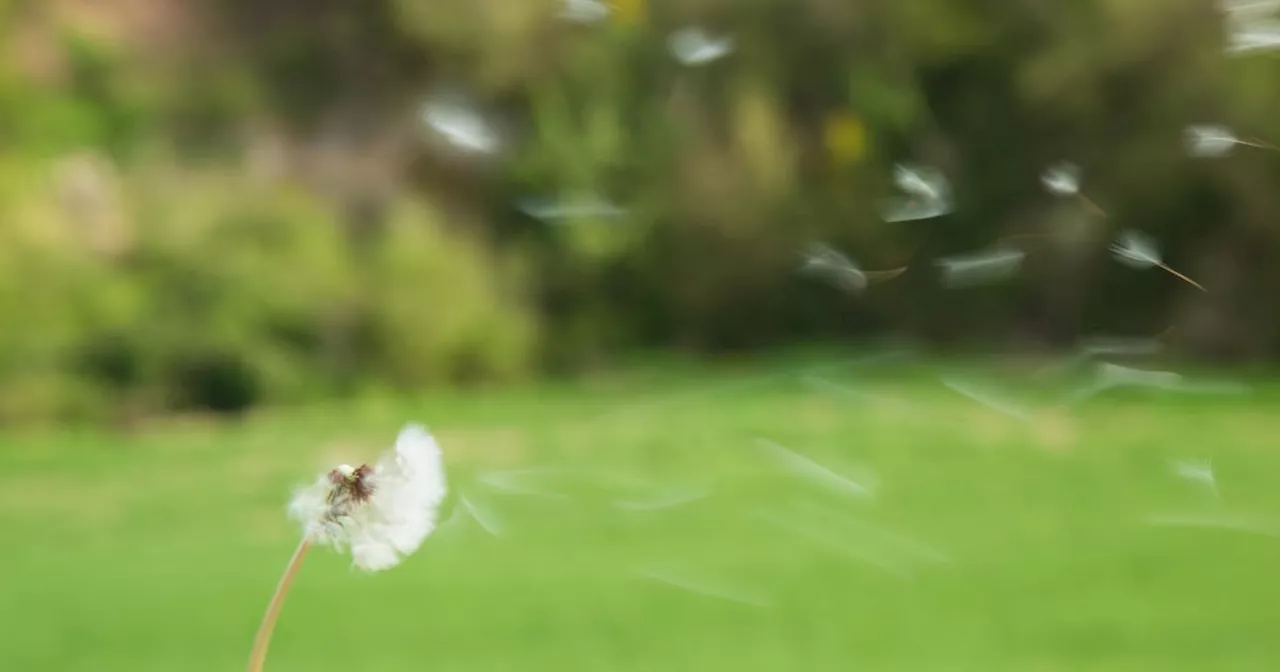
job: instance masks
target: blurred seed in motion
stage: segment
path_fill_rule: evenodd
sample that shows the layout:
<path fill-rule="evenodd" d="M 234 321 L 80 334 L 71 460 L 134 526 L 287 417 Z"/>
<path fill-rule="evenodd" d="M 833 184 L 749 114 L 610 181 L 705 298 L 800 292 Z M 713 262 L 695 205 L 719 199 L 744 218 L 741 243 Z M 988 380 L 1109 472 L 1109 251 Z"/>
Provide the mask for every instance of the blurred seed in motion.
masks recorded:
<path fill-rule="evenodd" d="M 1076 164 L 1069 162 L 1060 162 L 1049 167 L 1042 173 L 1041 178 L 1042 185 L 1053 195 L 1061 197 L 1075 197 L 1089 213 L 1098 216 L 1106 216 L 1105 212 L 1090 199 L 1080 192 L 1080 169 Z"/>
<path fill-rule="evenodd" d="M 1188 481 L 1201 485 L 1216 495 L 1219 494 L 1214 473 L 1210 460 L 1176 460 L 1171 463 L 1170 467 L 1174 474 Z"/>
<path fill-rule="evenodd" d="M 905 200 L 899 199 L 882 208 L 882 218 L 889 222 L 908 221 L 938 217 L 950 213 L 952 208 L 950 186 L 944 175 L 939 170 L 928 168 L 915 168 L 900 164 L 895 166 L 894 177 L 896 186 L 911 197 Z"/>
<path fill-rule="evenodd" d="M 1280 48 L 1280 21 L 1273 18 L 1247 21 L 1238 20 L 1227 22 L 1227 43 L 1226 52 L 1232 54 L 1243 54 L 1260 51 L 1272 51 Z"/>
<path fill-rule="evenodd" d="M 673 587 L 705 596 L 757 607 L 771 607 L 771 601 L 763 595 L 735 586 L 727 585 L 721 581 L 693 575 L 686 571 L 653 567 L 642 567 L 635 570 L 639 576 Z"/>
<path fill-rule="evenodd" d="M 954 288 L 978 285 L 996 281 L 1009 277 L 1019 268 L 1026 255 L 1024 251 L 1013 249 L 997 249 L 966 255 L 949 257 L 936 260 L 935 264 L 942 270 L 942 281 L 945 286 Z"/>
<path fill-rule="evenodd" d="M 566 494 L 544 487 L 540 487 L 539 482 L 548 476 L 562 473 L 563 470 L 552 468 L 527 468 L 490 472 L 480 475 L 478 480 L 491 488 L 508 494 L 519 495 L 527 495 L 560 499 L 569 499 Z"/>
<path fill-rule="evenodd" d="M 836 492 L 861 498 L 869 498 L 873 496 L 874 484 L 859 483 L 828 468 L 810 459 L 767 439 L 759 438 L 755 441 L 758 446 L 795 475 L 817 482 Z"/>
<path fill-rule="evenodd" d="M 1065 398 L 1064 403 L 1071 404 L 1079 402 L 1113 388 L 1129 386 L 1134 387 L 1149 387 L 1163 389 L 1178 389 L 1182 379 L 1181 375 L 1174 372 L 1137 369 L 1118 365 L 1107 362 L 1099 362 L 1095 371 L 1094 380 L 1071 393 Z"/>
<path fill-rule="evenodd" d="M 1020 420 L 1029 421 L 1031 417 L 1030 410 L 997 394 L 966 381 L 962 381 L 948 376 L 942 376 L 941 383 L 953 391 L 967 397 L 998 412 Z"/>
<path fill-rule="evenodd" d="M 828 277 L 844 290 L 854 292 L 864 291 L 870 282 L 891 280 L 905 271 L 907 267 L 882 271 L 862 271 L 850 258 L 825 244 L 814 243 L 802 255 L 801 272 Z"/>
<path fill-rule="evenodd" d="M 442 102 L 428 102 L 422 107 L 421 116 L 423 123 L 444 137 L 450 144 L 469 152 L 491 154 L 498 150 L 500 142 L 496 133 L 488 123 L 475 112 L 460 105 Z"/>
<path fill-rule="evenodd" d="M 590 24 L 602 22 L 610 16 L 610 8 L 603 3 L 596 0 L 565 0 L 558 16 L 563 19 L 577 23 Z"/>
<path fill-rule="evenodd" d="M 1160 515 L 1150 516 L 1145 520 L 1148 524 L 1160 526 L 1208 528 L 1250 533 L 1268 536 L 1280 536 L 1280 521 L 1272 520 L 1265 520 L 1254 517 L 1234 516 L 1227 514 L 1218 515 L 1200 514 L 1184 514 L 1180 515 Z"/>
<path fill-rule="evenodd" d="M 876 568 L 903 579 L 911 578 L 911 573 L 902 562 L 896 562 L 881 552 L 873 551 L 863 546 L 852 543 L 848 536 L 809 521 L 805 521 L 796 516 L 792 516 L 767 511 L 759 513 L 756 517 L 763 522 L 796 535 L 822 548 Z"/>
<path fill-rule="evenodd" d="M 734 45 L 733 39 L 729 37 L 713 37 L 699 28 L 685 28 L 675 31 L 669 38 L 668 45 L 675 58 L 686 65 L 702 65 L 720 59 L 732 52 Z"/>
<path fill-rule="evenodd" d="M 1188 151 L 1192 156 L 1203 158 L 1219 158 L 1227 155 L 1238 145 L 1271 150 L 1280 151 L 1280 147 L 1273 144 L 1254 138 L 1242 139 L 1226 126 L 1214 124 L 1188 126 L 1184 132 L 1184 136 Z"/>
<path fill-rule="evenodd" d="M 628 211 L 596 195 L 585 195 L 561 202 L 543 198 L 533 198 L 523 199 L 518 206 L 521 211 L 535 218 L 546 221 L 596 218 L 601 219 L 624 217 Z"/>
<path fill-rule="evenodd" d="M 674 508 L 695 502 L 704 499 L 710 495 L 710 488 L 686 488 L 684 489 L 675 489 L 660 493 L 652 497 L 642 499 L 616 500 L 613 504 L 618 508 L 633 511 L 653 511 Z"/>
<path fill-rule="evenodd" d="M 1057 196 L 1074 196 L 1079 193 L 1079 168 L 1076 164 L 1068 162 L 1062 162 L 1049 167 L 1041 176 L 1041 182 L 1050 193 Z"/>
<path fill-rule="evenodd" d="M 1159 250 L 1154 240 L 1138 231 L 1130 230 L 1124 230 L 1110 247 L 1114 257 L 1122 263 L 1134 268 L 1142 269 L 1157 267 L 1194 286 L 1202 291 L 1207 291 L 1202 285 L 1166 265 L 1161 259 Z"/>
<path fill-rule="evenodd" d="M 495 537 L 501 537 L 503 534 L 504 526 L 496 515 L 490 510 L 481 507 L 476 504 L 469 498 L 464 495 L 460 495 L 460 502 L 467 512 L 486 532 Z"/>

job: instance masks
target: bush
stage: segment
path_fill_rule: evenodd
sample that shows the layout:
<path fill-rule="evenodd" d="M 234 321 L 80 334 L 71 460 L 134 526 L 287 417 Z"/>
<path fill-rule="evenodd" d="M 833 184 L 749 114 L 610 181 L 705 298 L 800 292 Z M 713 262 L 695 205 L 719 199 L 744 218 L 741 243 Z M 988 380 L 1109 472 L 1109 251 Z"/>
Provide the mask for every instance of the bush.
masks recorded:
<path fill-rule="evenodd" d="M 0 334 L 0 391 L 9 401 L 0 405 L 0 422 L 78 417 L 97 418 L 148 411 L 189 410 L 239 412 L 263 402 L 298 402 L 352 392 L 369 385 L 390 385 L 403 390 L 459 381 L 515 376 L 529 369 L 537 324 L 518 298 L 507 293 L 492 269 L 499 266 L 477 244 L 444 230 L 424 205 L 407 201 L 394 206 L 384 236 L 366 253 L 349 245 L 343 225 L 322 202 L 290 188 L 253 186 L 220 176 L 185 176 L 177 183 L 156 184 L 133 178 L 125 192 L 138 243 L 118 256 L 104 257 L 72 235 L 33 237 L 28 232 L 61 226 L 51 193 L 37 194 L 26 213 L 44 213 L 43 225 L 6 228 L 5 258 L 0 266 L 0 313 L 12 327 Z"/>

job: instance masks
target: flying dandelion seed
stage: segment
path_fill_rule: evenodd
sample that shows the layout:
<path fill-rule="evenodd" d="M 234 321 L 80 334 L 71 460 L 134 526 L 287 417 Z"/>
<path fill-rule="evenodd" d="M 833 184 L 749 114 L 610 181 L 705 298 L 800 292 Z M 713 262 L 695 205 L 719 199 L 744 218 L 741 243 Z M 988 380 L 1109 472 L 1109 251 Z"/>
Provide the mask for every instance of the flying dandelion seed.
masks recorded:
<path fill-rule="evenodd" d="M 882 209 L 882 218 L 888 222 L 908 221 L 933 218 L 948 214 L 952 208 L 950 186 L 944 175 L 935 169 L 927 168 L 914 168 L 899 164 L 895 166 L 894 175 L 895 185 L 911 197 L 905 200 L 898 199 Z"/>
<path fill-rule="evenodd" d="M 841 288 L 850 292 L 859 292 L 865 290 L 870 282 L 875 282 L 891 280 L 907 270 L 905 266 L 900 268 L 883 271 L 863 271 L 847 256 L 824 244 L 816 243 L 811 245 L 807 251 L 802 254 L 801 272 L 811 274 L 820 275 L 830 278 Z"/>
<path fill-rule="evenodd" d="M 795 474 L 821 484 L 836 492 L 866 499 L 873 496 L 874 485 L 857 482 L 830 469 L 810 459 L 767 439 L 759 438 L 756 442 L 759 447 L 779 462 L 790 471 Z"/>
<path fill-rule="evenodd" d="M 793 534 L 819 547 L 865 564 L 902 579 L 910 579 L 912 574 L 901 562 L 897 562 L 881 553 L 851 543 L 845 536 L 809 523 L 803 522 L 791 516 L 766 511 L 757 514 L 756 518 L 762 522 Z"/>
<path fill-rule="evenodd" d="M 1275 145 L 1255 138 L 1242 139 L 1226 126 L 1214 124 L 1188 126 L 1184 132 L 1184 138 L 1189 154 L 1199 158 L 1221 158 L 1231 153 L 1237 145 L 1276 151 L 1280 151 Z"/>
<path fill-rule="evenodd" d="M 1273 51 L 1280 48 L 1280 21 L 1272 19 L 1246 22 L 1236 21 L 1229 22 L 1227 37 L 1228 44 L 1226 48 L 1227 53 L 1238 55 L 1261 51 Z"/>
<path fill-rule="evenodd" d="M 1111 389 L 1121 387 L 1144 387 L 1171 390 L 1178 389 L 1182 381 L 1182 376 L 1174 372 L 1137 369 L 1100 361 L 1095 370 L 1094 380 L 1066 396 L 1064 403 L 1073 404 Z"/>
<path fill-rule="evenodd" d="M 1266 536 L 1280 536 L 1280 522 L 1274 520 L 1243 516 L 1198 514 L 1173 515 L 1156 515 L 1147 517 L 1145 523 L 1158 526 L 1203 528 L 1250 533 Z"/>
<path fill-rule="evenodd" d="M 1056 196 L 1076 196 L 1079 192 L 1079 166 L 1068 161 L 1052 165 L 1041 174 L 1041 181 L 1044 187 L 1052 194 Z"/>
<path fill-rule="evenodd" d="M 1139 232 L 1132 230 L 1127 230 L 1122 232 L 1110 247 L 1113 256 L 1120 262 L 1133 268 L 1144 269 L 1155 267 L 1159 268 L 1203 291 L 1208 292 L 1203 286 L 1188 277 L 1166 265 L 1161 259 L 1159 250 L 1153 239 Z"/>
<path fill-rule="evenodd" d="M 486 532 L 495 537 L 499 537 L 503 536 L 504 526 L 492 511 L 482 508 L 477 505 L 469 498 L 464 495 L 459 497 L 461 504 L 469 514 Z"/>
<path fill-rule="evenodd" d="M 1204 487 L 1215 495 L 1219 494 L 1215 476 L 1211 462 L 1206 460 L 1176 460 L 1171 462 L 1170 467 L 1174 474 L 1181 478 Z"/>
<path fill-rule="evenodd" d="M 687 28 L 675 31 L 668 40 L 668 45 L 673 55 L 681 62 L 686 65 L 701 65 L 720 59 L 732 52 L 734 47 L 734 39 L 727 37 L 712 37 L 700 28 Z"/>
<path fill-rule="evenodd" d="M 941 379 L 942 384 L 953 391 L 969 398 L 998 412 L 1020 420 L 1027 421 L 1031 420 L 1031 413 L 1029 409 L 1013 402 L 999 395 L 968 382 L 944 376 Z"/>
<path fill-rule="evenodd" d="M 677 588 L 705 596 L 757 607 L 767 607 L 772 604 L 769 599 L 757 593 L 734 586 L 727 585 L 720 581 L 693 575 L 689 572 L 657 567 L 642 567 L 635 570 L 639 576 Z"/>
<path fill-rule="evenodd" d="M 945 286 L 955 288 L 972 286 L 989 283 L 1010 277 L 1021 265 L 1026 255 L 1024 251 L 1013 249 L 999 249 L 972 254 L 939 259 L 934 262 L 942 270 L 942 281 Z"/>
<path fill-rule="evenodd" d="M 608 18 L 611 12 L 608 6 L 595 0 L 565 0 L 559 14 L 560 18 L 573 22 L 583 24 L 593 24 L 602 22 Z"/>
<path fill-rule="evenodd" d="M 1091 214 L 1098 216 L 1106 216 L 1105 212 L 1090 199 L 1080 192 L 1080 169 L 1076 164 L 1069 162 L 1060 162 L 1049 167 L 1041 174 L 1041 182 L 1045 189 L 1055 196 L 1076 198 L 1085 208 Z"/>
<path fill-rule="evenodd" d="M 545 221 L 588 219 L 615 219 L 627 215 L 628 211 L 598 196 L 591 195 L 574 198 L 564 202 L 541 198 L 531 198 L 522 200 L 518 206 L 521 211 L 535 218 Z"/>
<path fill-rule="evenodd" d="M 458 105 L 439 102 L 428 102 L 422 107 L 421 118 L 424 123 L 442 136 L 451 144 L 465 151 L 477 153 L 490 154 L 494 153 L 499 149 L 500 143 L 497 133 L 482 117 L 473 111 Z"/>
<path fill-rule="evenodd" d="M 1064 370 L 1087 362 L 1099 356 L 1148 356 L 1160 352 L 1164 346 L 1159 340 L 1149 339 L 1106 337 L 1092 337 L 1083 341 L 1077 346 L 1075 354 L 1060 363 L 1048 366 L 1041 370 L 1041 374 L 1051 371 Z"/>
<path fill-rule="evenodd" d="M 929 544 L 896 531 L 873 524 L 830 506 L 810 501 L 801 507 L 808 518 L 825 520 L 830 525 L 844 528 L 849 535 L 865 540 L 875 540 L 917 560 L 935 564 L 945 564 L 955 561 L 950 555 Z"/>
<path fill-rule="evenodd" d="M 288 507 L 289 516 L 302 525 L 302 540 L 286 568 L 258 632 L 250 658 L 249 672 L 259 672 L 265 660 L 271 634 L 289 588 L 311 545 L 326 545 L 351 554 L 354 567 L 371 572 L 392 568 L 417 549 L 436 526 L 438 511 L 448 491 L 440 447 L 423 426 L 409 425 L 401 431 L 393 447 L 374 464 L 357 467 L 342 465 L 320 476 L 314 484 L 296 492 Z"/>
<path fill-rule="evenodd" d="M 647 499 L 614 500 L 614 506 L 621 509 L 632 511 L 652 511 L 670 509 L 686 505 L 707 498 L 710 494 L 710 488 L 687 488 L 668 491 Z"/>

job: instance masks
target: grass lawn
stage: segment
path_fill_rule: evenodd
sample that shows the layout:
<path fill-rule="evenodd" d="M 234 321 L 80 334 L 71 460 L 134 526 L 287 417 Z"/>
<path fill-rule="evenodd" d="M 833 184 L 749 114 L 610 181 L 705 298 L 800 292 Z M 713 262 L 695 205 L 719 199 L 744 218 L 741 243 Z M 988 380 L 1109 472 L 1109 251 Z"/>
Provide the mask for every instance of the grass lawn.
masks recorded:
<path fill-rule="evenodd" d="M 242 670 L 261 612 L 298 537 L 282 511 L 291 489 L 334 463 L 375 457 L 408 419 L 428 423 L 446 452 L 454 494 L 446 508 L 447 523 L 404 565 L 379 575 L 357 574 L 340 555 L 318 550 L 309 558 L 284 609 L 266 669 L 276 671 L 515 671 L 1054 670 L 1280 670 L 1280 387 L 1257 386 L 1249 396 L 1197 396 L 1142 390 L 1110 392 L 1070 409 L 1051 407 L 1044 389 L 1027 382 L 1007 393 L 1033 407 L 1027 419 L 1002 414 L 944 387 L 928 366 L 884 363 L 809 371 L 819 380 L 789 374 L 790 363 L 736 371 L 710 370 L 623 376 L 574 385 L 268 413 L 241 424 L 173 424 L 130 437 L 68 431 L 0 437 L 0 670 L 113 671 Z M 1173 472 L 1170 460 L 1211 458 L 1219 490 Z"/>

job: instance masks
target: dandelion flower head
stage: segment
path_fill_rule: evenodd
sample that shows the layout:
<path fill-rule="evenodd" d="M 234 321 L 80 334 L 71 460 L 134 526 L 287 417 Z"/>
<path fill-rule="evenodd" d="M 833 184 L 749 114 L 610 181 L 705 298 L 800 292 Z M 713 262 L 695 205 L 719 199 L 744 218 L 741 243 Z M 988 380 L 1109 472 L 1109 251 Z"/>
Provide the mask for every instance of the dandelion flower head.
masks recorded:
<path fill-rule="evenodd" d="M 351 553 L 354 566 L 367 571 L 378 571 L 391 568 L 417 549 L 436 526 L 438 511 L 447 493 L 447 488 L 440 447 L 423 426 L 409 425 L 401 431 L 394 446 L 373 465 L 350 466 L 344 464 L 322 475 L 310 486 L 299 490 L 289 504 L 289 516 L 302 524 L 304 536 L 311 542 Z"/>

